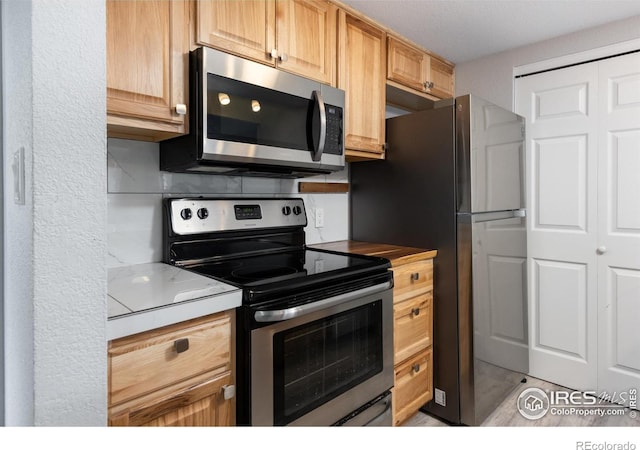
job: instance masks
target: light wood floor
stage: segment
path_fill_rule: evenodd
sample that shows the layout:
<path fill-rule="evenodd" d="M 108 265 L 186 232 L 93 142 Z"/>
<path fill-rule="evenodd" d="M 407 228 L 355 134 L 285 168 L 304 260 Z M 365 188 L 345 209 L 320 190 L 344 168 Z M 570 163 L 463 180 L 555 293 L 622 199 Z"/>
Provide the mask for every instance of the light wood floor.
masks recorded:
<path fill-rule="evenodd" d="M 565 416 L 553 415 L 549 412 L 543 418 L 536 420 L 529 420 L 523 417 L 517 409 L 516 399 L 525 388 L 536 387 L 546 390 L 569 390 L 545 381 L 530 377 L 526 377 L 528 382 L 516 387 L 497 408 L 480 426 L 487 427 L 504 426 L 527 427 L 551 427 L 556 426 L 579 427 L 613 427 L 617 426 L 624 427 L 635 427 L 640 426 L 640 412 L 625 408 L 625 414 L 621 416 L 585 416 L 571 415 Z M 429 415 L 419 412 L 401 426 L 413 427 L 448 426 L 447 424 Z M 605 407 L 602 409 L 610 409 Z"/>

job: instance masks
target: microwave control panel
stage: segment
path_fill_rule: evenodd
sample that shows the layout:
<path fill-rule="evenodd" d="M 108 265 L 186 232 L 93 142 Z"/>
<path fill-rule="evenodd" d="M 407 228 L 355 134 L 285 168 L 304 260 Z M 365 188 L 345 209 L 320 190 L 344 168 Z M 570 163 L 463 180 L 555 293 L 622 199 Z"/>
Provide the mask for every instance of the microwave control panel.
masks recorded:
<path fill-rule="evenodd" d="M 326 117 L 327 119 L 325 145 L 324 153 L 340 155 L 343 153 L 343 108 L 336 106 L 326 104 Z"/>

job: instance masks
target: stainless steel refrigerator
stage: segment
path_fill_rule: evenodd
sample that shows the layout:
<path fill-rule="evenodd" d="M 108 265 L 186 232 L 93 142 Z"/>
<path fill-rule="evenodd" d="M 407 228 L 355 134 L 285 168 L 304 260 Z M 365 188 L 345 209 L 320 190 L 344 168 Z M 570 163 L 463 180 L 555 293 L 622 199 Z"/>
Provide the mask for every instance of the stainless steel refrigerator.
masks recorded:
<path fill-rule="evenodd" d="M 475 96 L 463 96 L 434 103 L 433 109 L 392 118 L 386 120 L 387 146 L 386 160 L 351 164 L 351 239 L 439 250 L 434 265 L 434 399 L 421 409 L 454 424 L 479 425 L 519 384 L 528 370 L 527 306 L 526 297 L 526 245 L 524 173 L 524 118 Z"/>

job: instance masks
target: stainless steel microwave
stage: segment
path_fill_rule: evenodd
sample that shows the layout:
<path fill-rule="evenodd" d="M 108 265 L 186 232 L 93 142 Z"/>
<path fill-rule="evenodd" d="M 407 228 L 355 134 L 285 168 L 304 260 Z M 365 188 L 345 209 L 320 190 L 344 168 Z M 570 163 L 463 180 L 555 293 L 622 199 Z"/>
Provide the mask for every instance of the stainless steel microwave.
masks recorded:
<path fill-rule="evenodd" d="M 345 164 L 344 145 L 344 91 L 321 83 L 202 46 L 190 54 L 190 134 L 160 142 L 160 170 L 176 172 L 196 172 L 220 174 L 293 178 L 328 173 L 343 169 Z"/>

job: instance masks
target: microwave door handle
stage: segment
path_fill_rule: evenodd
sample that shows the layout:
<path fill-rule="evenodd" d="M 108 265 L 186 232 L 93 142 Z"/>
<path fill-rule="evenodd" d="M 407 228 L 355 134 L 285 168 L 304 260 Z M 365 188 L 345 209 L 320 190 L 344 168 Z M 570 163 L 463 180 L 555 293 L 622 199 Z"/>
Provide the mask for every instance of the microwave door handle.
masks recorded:
<path fill-rule="evenodd" d="M 320 91 L 314 89 L 313 93 L 313 97 L 316 104 L 319 112 L 320 124 L 320 135 L 318 145 L 313 154 L 312 155 L 312 161 L 320 161 L 325 147 L 326 137 L 326 133 L 327 121 L 325 104 Z"/>

